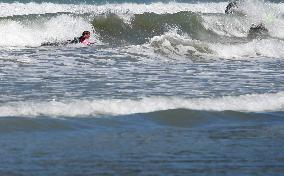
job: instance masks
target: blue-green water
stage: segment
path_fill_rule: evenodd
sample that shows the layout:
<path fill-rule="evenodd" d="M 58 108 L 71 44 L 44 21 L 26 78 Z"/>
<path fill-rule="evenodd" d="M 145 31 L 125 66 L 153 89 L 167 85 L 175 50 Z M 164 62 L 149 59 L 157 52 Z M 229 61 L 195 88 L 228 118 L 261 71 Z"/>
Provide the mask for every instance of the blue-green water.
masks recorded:
<path fill-rule="evenodd" d="M 177 1 L 173 2 L 139 1 L 99 2 L 51 1 L 47 3 L 31 2 L 9 2 L 1 1 L 0 8 L 0 175 L 48 176 L 77 175 L 240 175 L 262 175 L 281 176 L 284 171 L 284 120 L 284 61 L 284 35 L 283 4 L 278 2 L 247 1 L 238 9 L 243 13 L 223 14 L 228 2 L 199 2 Z M 91 39 L 95 44 L 87 47 L 80 44 L 61 44 L 79 35 L 85 30 L 93 31 Z M 262 22 L 268 30 L 268 36 L 251 39 L 247 37 L 250 26 Z"/>

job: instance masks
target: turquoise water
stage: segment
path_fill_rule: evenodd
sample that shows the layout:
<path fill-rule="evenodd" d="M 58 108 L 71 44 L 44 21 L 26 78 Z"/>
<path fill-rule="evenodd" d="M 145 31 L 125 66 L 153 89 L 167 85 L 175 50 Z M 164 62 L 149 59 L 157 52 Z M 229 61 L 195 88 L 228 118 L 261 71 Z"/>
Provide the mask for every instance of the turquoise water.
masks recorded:
<path fill-rule="evenodd" d="M 284 172 L 283 154 L 284 120 L 284 77 L 283 4 L 276 2 L 247 1 L 242 8 L 242 14 L 224 15 L 227 2 L 199 2 L 177 1 L 168 3 L 151 1 L 132 3 L 126 1 L 113 3 L 65 1 L 44 3 L 32 2 L 15 2 L 5 3 L 1 1 L 0 6 L 0 161 L 0 175 L 85 175 L 253 175 L 278 176 Z M 85 30 L 93 31 L 91 39 L 96 45 L 86 47 L 80 44 L 59 45 L 79 35 Z M 266 37 L 251 39 L 247 38 L 249 27 L 260 22 L 264 23 L 270 34 Z M 60 44 L 55 46 L 43 46 L 44 43 Z"/>

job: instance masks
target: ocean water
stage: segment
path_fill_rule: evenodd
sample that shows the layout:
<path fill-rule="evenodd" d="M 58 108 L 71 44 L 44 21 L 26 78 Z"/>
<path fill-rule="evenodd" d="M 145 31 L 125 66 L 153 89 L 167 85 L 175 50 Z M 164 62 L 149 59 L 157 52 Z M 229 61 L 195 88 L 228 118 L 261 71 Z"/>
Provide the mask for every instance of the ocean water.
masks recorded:
<path fill-rule="evenodd" d="M 226 175 L 247 176 L 252 175 L 277 176 L 284 175 L 284 6 L 282 1 L 245 0 L 236 13 L 227 15 L 224 11 L 228 3 L 223 1 L 143 1 L 133 0 L 101 1 L 51 0 L 17 1 L 5 0 L 0 2 L 0 176 L 38 176 L 137 175 L 146 176 L 216 175 L 221 176 Z M 80 35 L 85 30 L 92 31 L 91 40 L 96 43 L 90 47 L 79 44 L 61 44 Z M 268 30 L 268 36 L 255 38 L 247 38 L 251 25 L 263 23 Z M 57 45 L 43 45 L 50 42 Z"/>

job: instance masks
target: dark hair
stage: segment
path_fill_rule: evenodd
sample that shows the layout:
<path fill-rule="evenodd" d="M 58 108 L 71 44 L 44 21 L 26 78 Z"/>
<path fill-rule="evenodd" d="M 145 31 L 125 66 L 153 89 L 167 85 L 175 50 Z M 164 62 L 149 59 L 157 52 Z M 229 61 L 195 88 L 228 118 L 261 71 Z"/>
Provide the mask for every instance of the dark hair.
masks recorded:
<path fill-rule="evenodd" d="M 91 33 L 88 31 L 84 31 L 82 34 L 82 36 L 89 34 Z"/>
<path fill-rule="evenodd" d="M 85 39 L 85 37 L 84 36 L 88 34 L 90 34 L 90 32 L 89 31 L 85 31 L 83 32 L 81 37 L 79 37 L 79 42 L 83 42 Z"/>

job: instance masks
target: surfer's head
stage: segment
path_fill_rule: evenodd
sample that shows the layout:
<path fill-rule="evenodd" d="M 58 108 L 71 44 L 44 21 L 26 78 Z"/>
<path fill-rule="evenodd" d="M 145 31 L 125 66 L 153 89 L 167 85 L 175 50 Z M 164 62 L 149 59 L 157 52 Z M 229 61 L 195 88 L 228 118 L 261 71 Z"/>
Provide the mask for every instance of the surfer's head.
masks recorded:
<path fill-rule="evenodd" d="M 89 39 L 90 37 L 90 32 L 89 31 L 85 31 L 82 33 L 82 37 L 85 39 Z"/>
<path fill-rule="evenodd" d="M 81 43 L 85 40 L 90 38 L 90 32 L 89 31 L 85 31 L 81 34 L 83 35 L 79 38 L 79 40 Z"/>

